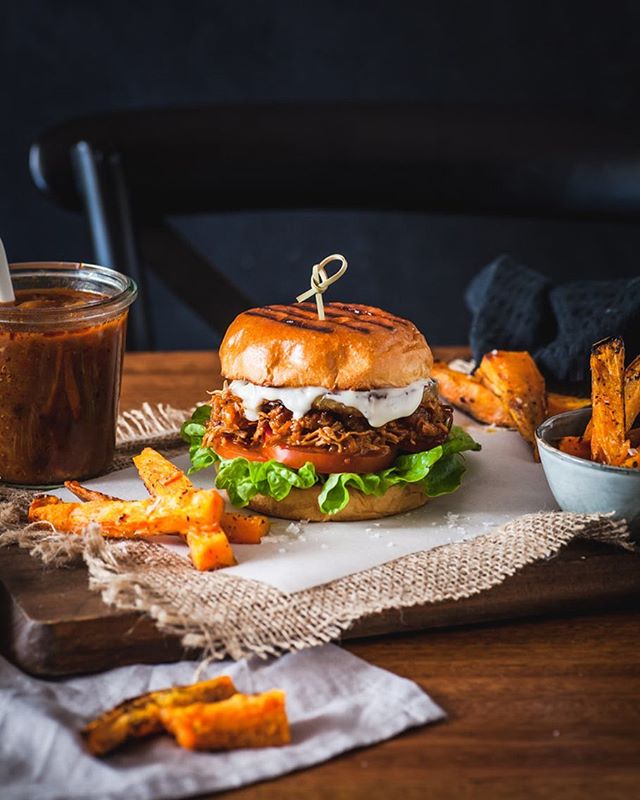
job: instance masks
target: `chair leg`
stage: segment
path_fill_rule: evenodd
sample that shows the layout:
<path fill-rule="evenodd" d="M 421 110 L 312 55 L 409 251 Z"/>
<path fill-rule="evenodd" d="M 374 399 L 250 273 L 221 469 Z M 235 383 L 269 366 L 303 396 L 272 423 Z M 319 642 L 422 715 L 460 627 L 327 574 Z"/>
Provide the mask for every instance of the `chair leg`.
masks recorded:
<path fill-rule="evenodd" d="M 253 305 L 252 301 L 212 264 L 202 257 L 187 240 L 162 220 L 153 221 L 148 220 L 138 223 L 138 240 L 142 259 L 190 308 L 222 335 L 235 316 Z"/>
<path fill-rule="evenodd" d="M 148 303 L 148 294 L 145 290 L 145 275 L 138 255 L 129 198 L 120 158 L 117 153 L 107 155 L 96 151 L 88 142 L 78 142 L 72 152 L 72 162 L 90 228 L 95 256 L 97 263 L 117 269 L 129 275 L 138 285 L 140 292 L 140 300 L 131 307 L 128 330 L 128 347 L 132 350 L 153 350 L 153 336 L 150 321 L 150 309 Z"/>

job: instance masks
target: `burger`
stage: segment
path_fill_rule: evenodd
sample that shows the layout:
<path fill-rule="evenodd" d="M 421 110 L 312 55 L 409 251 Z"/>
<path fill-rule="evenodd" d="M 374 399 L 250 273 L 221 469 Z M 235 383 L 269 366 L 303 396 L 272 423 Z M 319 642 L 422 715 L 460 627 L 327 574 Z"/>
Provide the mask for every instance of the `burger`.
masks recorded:
<path fill-rule="evenodd" d="M 453 410 L 439 401 L 436 382 L 430 377 L 434 358 L 424 337 L 412 323 L 378 308 L 357 304 L 334 302 L 324 305 L 325 319 L 318 319 L 315 304 L 273 305 L 247 310 L 232 322 L 221 344 L 220 357 L 224 386 L 183 425 L 183 437 L 190 443 L 191 472 L 216 464 L 216 487 L 227 491 L 231 503 L 273 516 L 298 520 L 365 520 L 405 512 L 423 505 L 430 498 L 456 490 L 465 468 L 461 451 L 481 449 L 468 434 L 452 425 Z"/>

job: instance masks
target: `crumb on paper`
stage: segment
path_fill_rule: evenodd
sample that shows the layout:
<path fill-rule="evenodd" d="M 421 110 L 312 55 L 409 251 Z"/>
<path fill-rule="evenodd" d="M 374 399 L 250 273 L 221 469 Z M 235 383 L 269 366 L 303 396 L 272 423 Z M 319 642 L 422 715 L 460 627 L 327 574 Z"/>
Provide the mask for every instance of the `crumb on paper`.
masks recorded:
<path fill-rule="evenodd" d="M 366 529 L 365 527 L 365 532 L 369 533 L 372 532 L 373 528 L 369 527 L 367 527 Z"/>
<path fill-rule="evenodd" d="M 324 550 L 328 549 L 329 546 L 325 543 L 321 543 L 320 547 Z"/>
<path fill-rule="evenodd" d="M 373 532 L 370 537 L 372 539 L 379 539 L 380 537 L 380 532 Z"/>
<path fill-rule="evenodd" d="M 283 547 L 282 547 L 278 549 L 278 553 L 286 553 L 287 551 L 287 549 Z"/>
<path fill-rule="evenodd" d="M 387 542 L 387 546 L 388 548 L 392 548 L 395 547 L 395 543 L 393 542 Z"/>

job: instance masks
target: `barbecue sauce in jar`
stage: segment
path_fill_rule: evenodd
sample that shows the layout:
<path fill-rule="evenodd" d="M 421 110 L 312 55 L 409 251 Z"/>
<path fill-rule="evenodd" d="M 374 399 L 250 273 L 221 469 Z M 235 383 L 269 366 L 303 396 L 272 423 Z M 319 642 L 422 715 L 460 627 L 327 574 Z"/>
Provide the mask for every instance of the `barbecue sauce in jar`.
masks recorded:
<path fill-rule="evenodd" d="M 0 306 L 0 481 L 13 484 L 34 486 L 55 485 L 69 479 L 87 478 L 104 472 L 110 466 L 114 453 L 116 420 L 125 337 L 128 303 L 111 308 L 106 294 L 65 286 L 16 288 L 16 303 Z"/>

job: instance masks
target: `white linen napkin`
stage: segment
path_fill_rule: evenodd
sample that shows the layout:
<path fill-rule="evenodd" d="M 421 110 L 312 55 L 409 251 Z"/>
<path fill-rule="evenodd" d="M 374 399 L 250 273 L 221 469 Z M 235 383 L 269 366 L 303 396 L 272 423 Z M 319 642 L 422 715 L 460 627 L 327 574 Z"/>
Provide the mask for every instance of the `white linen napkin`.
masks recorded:
<path fill-rule="evenodd" d="M 320 763 L 344 751 L 382 741 L 408 728 L 444 718 L 444 712 L 414 683 L 372 666 L 335 645 L 328 645 L 266 661 L 254 659 L 237 662 L 218 662 L 207 667 L 200 679 L 228 673 L 241 692 L 252 693 L 274 688 L 284 689 L 292 736 L 291 746 L 219 753 L 190 752 L 178 747 L 167 735 L 131 743 L 103 760 L 87 754 L 78 731 L 89 719 L 133 695 L 193 681 L 196 662 L 129 666 L 96 675 L 57 682 L 44 681 L 28 676 L 0 657 L 0 783 L 3 800 L 159 800 L 235 788 Z"/>

